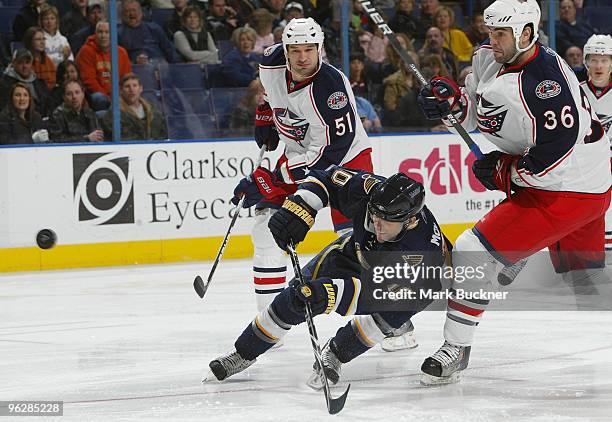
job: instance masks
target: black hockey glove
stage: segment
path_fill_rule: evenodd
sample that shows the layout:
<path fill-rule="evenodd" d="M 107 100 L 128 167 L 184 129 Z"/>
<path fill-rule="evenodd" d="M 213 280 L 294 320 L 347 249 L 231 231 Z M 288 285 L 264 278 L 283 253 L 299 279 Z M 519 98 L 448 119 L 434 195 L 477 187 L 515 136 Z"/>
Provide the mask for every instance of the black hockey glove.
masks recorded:
<path fill-rule="evenodd" d="M 285 251 L 287 250 L 287 245 L 291 242 L 296 245 L 303 240 L 315 221 L 316 211 L 309 206 L 301 197 L 293 195 L 286 198 L 281 208 L 272 215 L 268 223 L 269 228 L 278 246 Z"/>
<path fill-rule="evenodd" d="M 308 281 L 304 285 L 300 285 L 295 278 L 289 285 L 289 296 L 292 305 L 297 312 L 303 312 L 305 308 L 305 303 L 310 303 L 314 316 L 324 313 L 329 313 L 333 307 L 336 301 L 336 293 L 331 278 L 320 278 Z"/>
<path fill-rule="evenodd" d="M 267 102 L 257 107 L 255 121 L 255 131 L 254 135 L 256 143 L 260 148 L 264 145 L 266 145 L 268 151 L 272 151 L 277 148 L 279 141 L 279 136 L 273 120 L 273 111 Z"/>
<path fill-rule="evenodd" d="M 417 98 L 417 101 L 421 108 L 426 118 L 430 120 L 438 120 L 446 117 L 457 103 L 460 97 L 461 93 L 459 88 L 453 80 L 443 77 L 435 77 L 430 82 L 430 84 L 422 88 Z"/>
<path fill-rule="evenodd" d="M 516 156 L 498 151 L 494 151 L 484 155 L 482 159 L 474 161 L 472 166 L 472 170 L 477 179 L 489 190 L 500 190 L 509 195 L 512 189 L 511 178 L 511 173 L 512 167 L 520 158 L 520 156 Z"/>

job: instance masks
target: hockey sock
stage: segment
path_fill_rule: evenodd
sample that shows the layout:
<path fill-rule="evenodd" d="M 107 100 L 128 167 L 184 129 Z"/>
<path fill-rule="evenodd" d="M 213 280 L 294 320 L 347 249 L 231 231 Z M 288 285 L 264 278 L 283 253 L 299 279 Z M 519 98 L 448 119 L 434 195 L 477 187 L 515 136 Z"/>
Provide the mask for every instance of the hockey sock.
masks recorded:
<path fill-rule="evenodd" d="M 352 322 L 349 322 L 348 324 L 338 330 L 330 344 L 330 348 L 342 363 L 346 363 L 370 349 L 371 346 L 367 346 L 355 333 Z"/>
<path fill-rule="evenodd" d="M 249 325 L 245 329 L 236 341 L 235 344 L 236 349 L 242 357 L 251 361 L 271 348 L 284 337 L 291 327 L 291 325 L 284 323 L 275 314 L 270 305 L 269 307 L 261 311 Z"/>
<path fill-rule="evenodd" d="M 253 280 L 258 312 L 264 310 L 272 302 L 275 297 L 286 285 L 286 257 L 284 252 L 276 244 L 267 225 L 270 216 L 274 210 L 268 209 L 256 211 L 255 224 L 252 231 L 252 239 L 254 247 L 253 266 Z"/>

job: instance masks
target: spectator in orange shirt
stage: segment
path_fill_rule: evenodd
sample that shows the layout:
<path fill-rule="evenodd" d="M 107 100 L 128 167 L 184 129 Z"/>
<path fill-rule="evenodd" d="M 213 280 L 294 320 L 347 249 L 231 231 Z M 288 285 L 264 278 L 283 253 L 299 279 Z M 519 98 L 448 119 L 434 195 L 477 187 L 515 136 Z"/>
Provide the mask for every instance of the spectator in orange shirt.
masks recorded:
<path fill-rule="evenodd" d="M 56 67 L 52 60 L 47 54 L 45 50 L 45 40 L 44 31 L 39 27 L 35 26 L 27 29 L 24 36 L 23 41 L 24 47 L 32 53 L 34 59 L 32 67 L 38 78 L 39 79 L 45 82 L 49 90 L 54 89 L 56 78 Z"/>
<path fill-rule="evenodd" d="M 107 110 L 110 105 L 111 85 L 111 64 L 109 23 L 105 21 L 99 21 L 96 26 L 95 34 L 89 37 L 86 43 L 78 53 L 76 62 L 80 72 L 82 80 L 91 97 L 92 108 L 97 111 Z M 122 47 L 118 45 L 119 79 L 131 72 L 131 64 L 126 50 Z"/>

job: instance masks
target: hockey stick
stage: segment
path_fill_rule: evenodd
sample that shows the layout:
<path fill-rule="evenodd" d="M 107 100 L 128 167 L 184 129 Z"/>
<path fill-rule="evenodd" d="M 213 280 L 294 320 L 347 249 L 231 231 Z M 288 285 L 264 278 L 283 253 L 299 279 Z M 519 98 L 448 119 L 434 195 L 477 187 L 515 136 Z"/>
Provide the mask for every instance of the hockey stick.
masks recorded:
<path fill-rule="evenodd" d="M 305 305 L 306 320 L 308 327 L 316 363 L 318 364 L 320 372 L 319 375 L 323 381 L 323 388 L 325 395 L 328 412 L 331 414 L 336 414 L 342 410 L 344 406 L 350 387 L 350 383 L 345 392 L 338 398 L 332 398 L 328 380 L 324 373 L 322 359 L 321 349 L 319 345 L 317 332 L 314 324 L 312 310 L 310 303 L 306 302 Z M 305 285 L 300 266 L 298 257 L 292 242 L 288 246 L 288 250 L 294 270 L 295 276 L 301 286 Z"/>
<path fill-rule="evenodd" d="M 211 281 L 217 266 L 223 254 L 225 248 L 228 242 L 231 231 L 234 226 L 246 197 L 243 195 L 234 209 L 234 214 L 214 262 L 207 279 L 205 283 L 199 274 L 196 276 L 193 283 L 193 287 L 200 298 L 203 298 Z M 258 158 L 255 164 L 255 169 L 259 167 L 263 159 L 264 152 L 266 151 L 266 145 L 263 145 L 260 150 Z"/>
<path fill-rule="evenodd" d="M 399 42 L 396 35 L 390 27 L 385 22 L 382 16 L 372 4 L 371 0 L 359 0 L 364 9 L 368 14 L 370 18 L 378 27 L 387 38 L 392 46 L 423 86 L 429 85 L 429 83 L 422 74 L 416 65 Z M 449 113 L 446 118 L 454 127 L 470 149 L 478 159 L 482 159 L 483 155 L 480 149 L 467 132 L 461 125 L 453 114 Z"/>

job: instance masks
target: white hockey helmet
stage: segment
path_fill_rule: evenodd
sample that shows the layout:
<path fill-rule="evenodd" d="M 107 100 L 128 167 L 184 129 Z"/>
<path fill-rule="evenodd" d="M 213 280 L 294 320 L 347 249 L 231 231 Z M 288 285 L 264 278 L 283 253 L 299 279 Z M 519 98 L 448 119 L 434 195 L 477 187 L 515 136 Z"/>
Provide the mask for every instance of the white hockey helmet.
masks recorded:
<path fill-rule="evenodd" d="M 318 68 L 320 68 L 322 60 L 322 53 L 324 38 L 324 34 L 319 24 L 314 19 L 309 17 L 310 18 L 294 18 L 284 28 L 282 36 L 282 43 L 286 58 L 288 55 L 288 45 L 311 44 L 317 44 L 319 59 L 319 63 Z M 289 63 L 287 60 L 287 66 L 289 70 Z"/>
<path fill-rule="evenodd" d="M 612 37 L 609 35 L 592 35 L 584 46 L 583 51 L 583 58 L 585 66 L 587 66 L 587 55 L 591 54 L 600 55 L 608 55 L 612 56 Z"/>
<path fill-rule="evenodd" d="M 508 62 L 512 62 L 522 53 L 530 49 L 537 40 L 539 35 L 538 33 L 541 14 L 540 8 L 538 4 L 535 0 L 497 0 L 484 10 L 484 16 L 485 26 L 496 28 L 511 28 L 513 32 L 517 53 Z M 524 28 L 527 24 L 532 24 L 533 28 L 533 38 L 529 45 L 523 48 L 519 47 L 519 40 Z"/>

